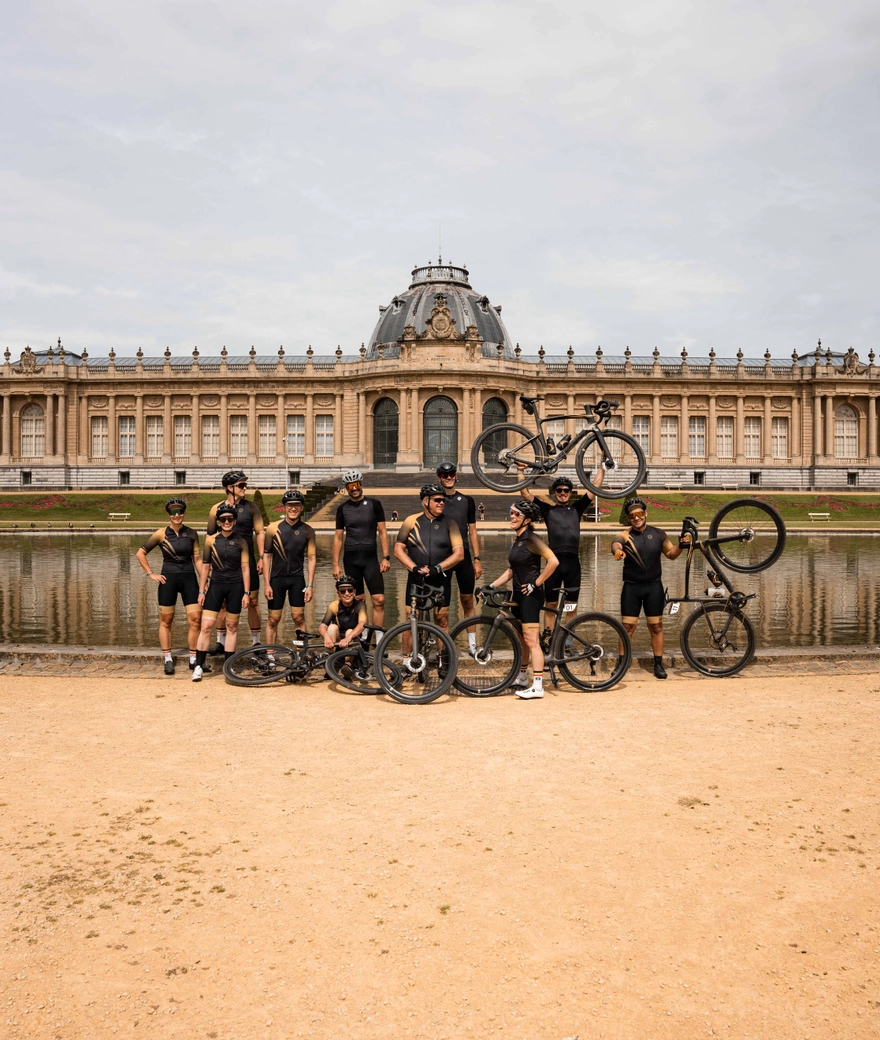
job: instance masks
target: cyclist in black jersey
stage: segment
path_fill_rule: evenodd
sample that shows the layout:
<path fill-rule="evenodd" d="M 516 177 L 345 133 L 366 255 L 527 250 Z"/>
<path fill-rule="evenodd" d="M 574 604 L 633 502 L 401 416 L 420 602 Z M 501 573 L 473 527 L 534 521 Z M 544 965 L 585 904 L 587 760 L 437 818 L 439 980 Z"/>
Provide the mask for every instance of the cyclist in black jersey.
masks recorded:
<path fill-rule="evenodd" d="M 556 611 L 560 594 L 564 595 L 566 602 L 577 602 L 581 584 L 581 567 L 579 555 L 580 523 L 585 512 L 595 501 L 595 497 L 588 491 L 572 504 L 573 484 L 568 477 L 557 477 L 551 485 L 550 492 L 555 501 L 551 502 L 535 496 L 529 488 L 522 489 L 523 500 L 536 502 L 547 528 L 547 542 L 559 561 L 559 566 L 546 586 L 544 622 L 547 633 L 552 630 L 556 622 Z M 596 485 L 601 487 L 605 470 L 599 467 L 594 479 Z"/>
<path fill-rule="evenodd" d="M 221 482 L 226 492 L 226 499 L 210 509 L 207 527 L 207 535 L 217 532 L 216 512 L 220 505 L 232 505 L 236 512 L 235 533 L 242 536 L 248 546 L 250 559 L 250 601 L 248 605 L 248 619 L 253 645 L 259 644 L 262 622 L 258 599 L 260 575 L 263 571 L 262 559 L 264 534 L 264 521 L 259 509 L 246 495 L 248 484 L 246 474 L 240 470 L 232 470 L 223 475 Z M 217 642 L 211 653 L 223 653 L 226 629 L 225 613 L 221 612 L 217 624 Z"/>
<path fill-rule="evenodd" d="M 155 531 L 135 554 L 147 577 L 153 579 L 158 584 L 159 621 L 159 641 L 164 661 L 165 675 L 174 675 L 174 663 L 171 651 L 172 643 L 172 627 L 178 595 L 182 598 L 188 622 L 188 644 L 190 652 L 190 668 L 194 669 L 201 614 L 198 602 L 198 592 L 202 565 L 198 532 L 183 523 L 187 503 L 182 498 L 172 498 L 164 505 L 169 517 L 168 525 Z M 154 572 L 147 560 L 147 556 L 156 546 L 160 547 L 163 559 L 161 573 Z"/>
<path fill-rule="evenodd" d="M 371 608 L 371 624 L 382 627 L 384 623 L 384 575 L 390 568 L 389 544 L 384 509 L 381 499 L 363 496 L 363 475 L 357 470 L 349 470 L 342 475 L 349 499 L 337 507 L 333 548 L 333 577 L 337 579 L 344 573 L 355 579 L 358 600 L 365 601 L 365 588 L 370 592 Z M 382 559 L 377 559 L 376 547 L 377 535 L 381 547 Z"/>
<path fill-rule="evenodd" d="M 201 680 L 213 628 L 221 611 L 225 608 L 227 629 L 224 653 L 227 660 L 235 651 L 240 614 L 248 606 L 250 595 L 249 585 L 251 572 L 249 550 L 244 538 L 233 533 L 236 520 L 236 511 L 232 505 L 220 504 L 215 513 L 219 532 L 207 536 L 203 553 L 203 565 L 199 593 L 199 604 L 202 608 L 202 617 L 196 656 L 196 666 L 193 672 L 193 682 Z"/>
<path fill-rule="evenodd" d="M 665 599 L 661 570 L 661 557 L 665 555 L 670 560 L 676 559 L 688 545 L 689 537 L 681 538 L 675 546 L 665 531 L 647 524 L 647 505 L 640 497 L 626 500 L 624 510 L 631 526 L 619 534 L 612 542 L 612 551 L 616 560 L 623 561 L 623 585 L 621 595 L 621 620 L 631 637 L 637 626 L 640 613 L 644 609 L 651 638 L 654 661 L 653 665 L 654 675 L 659 679 L 666 679 L 667 675 L 662 660 L 664 645 L 662 622 Z"/>
<path fill-rule="evenodd" d="M 509 568 L 488 586 L 493 589 L 512 579 L 514 607 L 513 611 L 520 621 L 522 631 L 520 638 L 523 649 L 523 665 L 514 687 L 517 696 L 523 699 L 535 699 L 543 697 L 543 678 L 544 658 L 539 635 L 541 608 L 544 601 L 543 587 L 558 567 L 558 559 L 549 547 L 534 531 L 533 524 L 541 515 L 536 503 L 521 499 L 510 506 L 509 519 L 515 538 L 509 552 Z M 533 679 L 529 685 L 527 669 L 531 660 Z M 541 567 L 542 558 L 546 562 L 542 572 Z"/>
<path fill-rule="evenodd" d="M 292 621 L 296 629 L 305 629 L 305 604 L 312 600 L 316 558 L 315 529 L 302 521 L 304 497 L 299 491 L 289 490 L 281 497 L 285 512 L 284 519 L 270 524 L 266 531 L 264 556 L 266 589 L 268 601 L 267 643 L 277 643 L 277 633 L 286 598 L 289 600 Z"/>
<path fill-rule="evenodd" d="M 326 648 L 331 650 L 336 644 L 341 648 L 348 647 L 352 641 L 360 636 L 367 622 L 366 610 L 363 601 L 356 599 L 356 588 L 354 579 L 347 575 L 343 575 L 336 581 L 337 597 L 328 606 L 319 628 Z"/>
<path fill-rule="evenodd" d="M 463 618 L 474 615 L 474 587 L 483 574 L 476 523 L 476 507 L 474 498 L 457 490 L 457 465 L 450 461 L 441 463 L 435 471 L 447 497 L 444 514 L 447 518 L 455 521 L 461 533 L 465 555 L 463 561 L 453 569 L 458 585 Z M 468 631 L 468 641 L 471 651 L 476 649 L 476 628 Z"/>
<path fill-rule="evenodd" d="M 461 534 L 457 524 L 444 516 L 446 494 L 438 484 L 429 484 L 420 489 L 423 511 L 406 518 L 400 526 L 393 554 L 409 573 L 406 590 L 407 612 L 409 618 L 411 593 L 414 585 L 427 584 L 443 589 L 444 597 L 443 606 L 436 608 L 434 616 L 436 625 L 448 629 L 448 609 L 451 597 L 451 569 L 461 562 L 464 556 Z"/>

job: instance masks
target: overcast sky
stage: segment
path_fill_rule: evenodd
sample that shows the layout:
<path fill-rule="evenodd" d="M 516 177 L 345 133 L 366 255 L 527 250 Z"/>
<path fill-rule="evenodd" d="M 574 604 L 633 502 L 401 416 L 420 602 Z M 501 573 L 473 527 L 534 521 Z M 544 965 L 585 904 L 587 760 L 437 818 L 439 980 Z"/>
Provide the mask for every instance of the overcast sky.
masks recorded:
<path fill-rule="evenodd" d="M 60 335 L 68 349 L 94 354 L 174 351 L 257 352 L 355 350 L 371 334 L 380 306 L 408 287 L 411 267 L 436 257 L 441 223 L 443 258 L 469 266 L 473 286 L 501 305 L 510 336 L 527 350 L 564 348 L 705 353 L 785 356 L 815 347 L 878 349 L 877 282 L 880 260 L 877 190 L 880 8 L 875 0 L 688 2 L 682 0 L 541 2 L 358 0 L 312 3 L 63 0 L 4 6 L 0 67 L 3 100 L 0 157 L 0 342 L 17 356 L 26 344 L 42 349 Z"/>

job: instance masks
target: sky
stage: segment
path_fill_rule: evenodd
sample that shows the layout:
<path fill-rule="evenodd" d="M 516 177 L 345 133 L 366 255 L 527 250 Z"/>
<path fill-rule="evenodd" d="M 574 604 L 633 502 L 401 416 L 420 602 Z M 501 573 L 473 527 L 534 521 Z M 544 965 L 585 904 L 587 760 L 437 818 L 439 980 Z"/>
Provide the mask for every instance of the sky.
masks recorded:
<path fill-rule="evenodd" d="M 0 349 L 44 348 L 60 337 L 69 351 L 161 353 L 275 351 L 353 352 L 370 337 L 381 306 L 408 287 L 413 265 L 443 258 L 469 267 L 473 287 L 501 306 L 510 336 L 527 352 L 546 351 L 676 353 L 790 357 L 813 350 L 818 339 L 835 351 L 876 349 L 880 222 L 877 199 L 880 8 L 873 0 L 692 2 L 681 0 L 542 2 L 351 0 L 325 3 L 156 0 L 137 5 L 99 0 L 37 0 L 5 7 L 0 63 Z"/>

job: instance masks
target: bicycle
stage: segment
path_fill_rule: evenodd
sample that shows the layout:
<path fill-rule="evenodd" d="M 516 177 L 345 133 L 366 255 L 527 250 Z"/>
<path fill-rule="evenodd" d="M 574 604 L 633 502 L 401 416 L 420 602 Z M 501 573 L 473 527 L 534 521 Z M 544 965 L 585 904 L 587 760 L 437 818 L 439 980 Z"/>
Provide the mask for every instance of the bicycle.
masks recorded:
<path fill-rule="evenodd" d="M 363 630 L 363 636 L 352 640 L 348 647 L 336 649 L 330 653 L 325 663 L 327 674 L 330 679 L 346 689 L 363 694 L 377 694 L 385 692 L 376 675 L 375 657 L 371 645 L 375 633 L 384 633 L 385 629 L 379 626 L 366 625 Z M 385 661 L 383 666 L 388 680 L 393 686 L 399 684 L 401 677 L 400 670 L 389 661 Z"/>
<path fill-rule="evenodd" d="M 474 473 L 483 484 L 496 491 L 514 492 L 526 487 L 541 476 L 554 473 L 571 453 L 575 451 L 575 466 L 580 483 L 593 494 L 606 499 L 622 499 L 637 489 L 646 475 L 646 460 L 641 447 L 630 435 L 607 427 L 607 422 L 620 403 L 601 400 L 596 405 L 584 404 L 589 423 L 575 435 L 566 434 L 558 440 L 544 433 L 544 424 L 558 420 L 580 418 L 579 415 L 556 415 L 541 419 L 536 403 L 543 397 L 520 396 L 520 401 L 525 411 L 536 419 L 537 433 L 530 433 L 525 427 L 512 423 L 500 423 L 483 430 L 472 446 L 471 461 Z M 605 471 L 602 485 L 593 484 L 590 474 L 601 466 Z"/>
<path fill-rule="evenodd" d="M 448 632 L 428 620 L 434 608 L 443 605 L 443 589 L 423 584 L 413 586 L 410 605 L 411 613 L 409 620 L 385 632 L 376 647 L 374 672 L 384 692 L 404 704 L 424 704 L 436 700 L 452 686 L 456 676 L 457 659 L 454 644 Z"/>
<path fill-rule="evenodd" d="M 756 593 L 746 594 L 736 590 L 721 568 L 722 564 L 740 573 L 754 573 L 766 569 L 778 559 L 785 547 L 786 531 L 782 518 L 772 506 L 757 499 L 736 499 L 722 507 L 710 521 L 708 539 L 699 539 L 697 520 L 692 517 L 684 517 L 681 536 L 690 536 L 685 568 L 685 596 L 676 598 L 665 593 L 671 616 L 679 612 L 681 603 L 697 603 L 697 607 L 685 620 L 680 633 L 680 645 L 684 658 L 694 669 L 708 676 L 723 677 L 737 674 L 752 660 L 756 647 L 755 629 L 743 609 Z M 698 550 L 710 565 L 706 573 L 711 584 L 703 596 L 691 597 L 690 591 L 692 557 Z"/>
<path fill-rule="evenodd" d="M 297 630 L 292 648 L 282 644 L 256 645 L 237 652 L 224 662 L 223 671 L 225 679 L 233 685 L 246 686 L 257 686 L 279 681 L 302 683 L 314 669 L 325 666 L 330 653 L 324 646 L 323 637 L 318 634 Z"/>
<path fill-rule="evenodd" d="M 566 622 L 563 615 L 576 612 L 577 606 L 561 597 L 556 608 L 556 623 L 545 646 L 545 665 L 555 688 L 560 684 L 555 669 L 574 687 L 583 691 L 594 692 L 610 689 L 622 680 L 630 665 L 632 654 L 629 636 L 620 620 L 600 612 L 586 612 Z M 486 587 L 478 592 L 479 599 L 499 612 L 493 615 L 482 614 L 461 620 L 450 632 L 458 654 L 458 669 L 453 685 L 462 692 L 472 696 L 490 696 L 508 689 L 521 668 L 522 652 L 519 636 L 520 623 L 513 613 L 508 590 Z M 477 628 L 475 651 L 468 648 L 467 628 Z"/>

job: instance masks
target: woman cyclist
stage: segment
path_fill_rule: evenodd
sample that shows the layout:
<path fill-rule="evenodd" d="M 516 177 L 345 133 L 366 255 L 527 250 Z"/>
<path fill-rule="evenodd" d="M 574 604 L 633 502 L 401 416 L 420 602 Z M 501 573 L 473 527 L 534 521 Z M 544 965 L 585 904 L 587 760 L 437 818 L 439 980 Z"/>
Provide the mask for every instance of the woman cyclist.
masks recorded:
<path fill-rule="evenodd" d="M 187 503 L 182 498 L 171 498 L 165 505 L 165 510 L 169 515 L 168 525 L 155 531 L 143 546 L 137 550 L 136 556 L 147 577 L 158 584 L 159 624 L 159 641 L 164 660 L 164 674 L 173 676 L 175 669 L 172 653 L 172 627 L 178 595 L 183 599 L 188 624 L 189 668 L 195 669 L 197 640 L 200 627 L 201 611 L 198 600 L 202 565 L 198 532 L 183 523 Z M 161 550 L 163 561 L 160 574 L 153 571 L 146 557 L 158 545 Z"/>
<path fill-rule="evenodd" d="M 535 699 L 543 697 L 543 676 L 544 660 L 539 634 L 541 611 L 544 604 L 543 586 L 558 566 L 559 560 L 543 540 L 534 532 L 533 523 L 541 518 L 541 511 L 535 503 L 520 499 L 510 507 L 509 518 L 511 528 L 516 536 L 508 556 L 510 567 L 489 586 L 491 590 L 513 579 L 514 614 L 520 622 L 522 632 L 520 637 L 523 650 L 523 666 L 513 685 L 517 696 L 523 699 Z M 529 686 L 527 668 L 531 659 L 533 679 Z M 542 558 L 546 562 L 542 572 L 541 567 Z"/>

